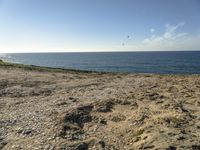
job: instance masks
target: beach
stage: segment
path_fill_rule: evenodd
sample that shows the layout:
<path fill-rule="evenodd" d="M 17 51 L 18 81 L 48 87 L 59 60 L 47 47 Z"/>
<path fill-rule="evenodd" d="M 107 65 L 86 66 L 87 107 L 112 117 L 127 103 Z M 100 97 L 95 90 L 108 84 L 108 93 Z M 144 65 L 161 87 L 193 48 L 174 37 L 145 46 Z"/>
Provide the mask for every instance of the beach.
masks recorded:
<path fill-rule="evenodd" d="M 45 68 L 33 66 L 16 65 L 7 63 L 0 62 L 0 149 L 7 150 L 31 150 L 35 149 L 54 150 L 85 150 L 89 149 L 94 150 L 126 150 L 149 149 L 161 149 L 165 150 L 186 149 L 196 150 L 200 149 L 200 75 L 163 74 L 113 73 L 82 71 Z"/>

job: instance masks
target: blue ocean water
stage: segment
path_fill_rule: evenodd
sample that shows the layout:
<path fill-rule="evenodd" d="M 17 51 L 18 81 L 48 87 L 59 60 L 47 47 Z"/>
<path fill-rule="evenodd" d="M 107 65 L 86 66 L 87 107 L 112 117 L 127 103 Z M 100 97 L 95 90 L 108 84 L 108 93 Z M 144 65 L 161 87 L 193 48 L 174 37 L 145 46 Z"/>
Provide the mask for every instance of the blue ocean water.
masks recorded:
<path fill-rule="evenodd" d="M 176 51 L 172 52 L 102 52 L 80 53 L 34 53 L 12 54 L 0 54 L 0 59 L 7 60 L 5 61 L 27 64 L 43 66 L 64 68 L 69 69 L 90 70 L 95 71 L 118 72 L 123 72 L 146 73 L 166 73 L 191 74 L 195 73 L 196 74 L 200 74 L 200 51 Z"/>

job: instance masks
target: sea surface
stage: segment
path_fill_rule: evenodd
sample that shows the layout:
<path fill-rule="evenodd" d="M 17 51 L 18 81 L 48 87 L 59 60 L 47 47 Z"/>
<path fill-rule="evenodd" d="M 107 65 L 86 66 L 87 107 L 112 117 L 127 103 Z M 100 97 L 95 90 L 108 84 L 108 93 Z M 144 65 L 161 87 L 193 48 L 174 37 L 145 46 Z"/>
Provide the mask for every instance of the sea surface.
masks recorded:
<path fill-rule="evenodd" d="M 94 71 L 119 72 L 125 72 L 144 73 L 179 74 L 200 74 L 200 51 L 176 51 L 172 52 L 108 52 L 74 53 L 34 53 L 12 54 L 0 54 L 0 59 L 6 61 L 25 64 L 34 65 L 63 68 L 70 69 L 89 70 Z"/>

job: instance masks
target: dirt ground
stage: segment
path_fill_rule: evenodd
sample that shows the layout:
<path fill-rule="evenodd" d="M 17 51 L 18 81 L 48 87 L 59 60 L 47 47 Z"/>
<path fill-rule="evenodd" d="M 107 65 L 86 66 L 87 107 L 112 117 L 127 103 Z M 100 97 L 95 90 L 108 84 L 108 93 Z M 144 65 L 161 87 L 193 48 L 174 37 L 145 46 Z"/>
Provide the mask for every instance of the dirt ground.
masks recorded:
<path fill-rule="evenodd" d="M 135 150 L 140 149 L 175 150 L 183 149 L 200 150 L 200 75 L 165 75 L 143 74 L 100 73 L 68 72 L 29 71 L 22 69 L 0 67 L 0 149 L 7 150 L 68 150 Z"/>

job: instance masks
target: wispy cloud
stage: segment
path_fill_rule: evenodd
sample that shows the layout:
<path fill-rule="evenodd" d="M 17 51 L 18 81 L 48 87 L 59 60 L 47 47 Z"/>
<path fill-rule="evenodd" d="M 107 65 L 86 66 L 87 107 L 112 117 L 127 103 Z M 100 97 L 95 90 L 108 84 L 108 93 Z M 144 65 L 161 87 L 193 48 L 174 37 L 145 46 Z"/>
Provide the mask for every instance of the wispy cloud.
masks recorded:
<path fill-rule="evenodd" d="M 177 30 L 185 25 L 185 23 L 183 22 L 181 22 L 176 25 L 172 25 L 168 24 L 165 25 L 165 31 L 162 35 L 156 36 L 158 35 L 152 35 L 151 37 L 147 38 L 146 37 L 143 41 L 144 44 L 147 44 L 153 46 L 167 45 L 174 41 L 179 39 L 183 37 L 188 34 L 185 32 L 178 32 Z M 150 33 L 152 33 L 155 31 L 153 30 L 151 31 L 154 31 Z"/>
<path fill-rule="evenodd" d="M 156 35 L 155 33 L 156 29 L 152 28 L 149 30 L 151 34 L 151 36 L 146 38 L 141 41 L 138 41 L 137 43 L 129 45 L 125 48 L 128 50 L 133 50 L 137 51 L 144 50 L 146 51 L 151 50 L 155 51 L 170 50 L 200 50 L 200 35 L 199 33 L 195 34 L 190 34 L 184 31 L 183 30 L 186 25 L 185 22 L 181 22 L 179 23 L 174 25 L 168 24 L 166 24 L 165 23 L 163 32 L 160 33 L 162 34 Z"/>
<path fill-rule="evenodd" d="M 172 25 L 168 24 L 165 25 L 165 29 L 164 33 L 163 33 L 160 35 L 154 35 L 156 34 L 151 35 L 151 37 L 146 38 L 143 40 L 142 45 L 146 46 L 146 47 L 158 49 L 161 48 L 173 48 L 173 45 L 176 44 L 177 44 L 178 40 L 179 40 L 186 36 L 189 33 L 183 32 L 179 32 L 178 29 L 183 27 L 186 24 L 183 22 L 181 22 L 176 25 Z M 156 30 L 151 30 L 152 32 L 150 33 L 152 33 Z"/>

